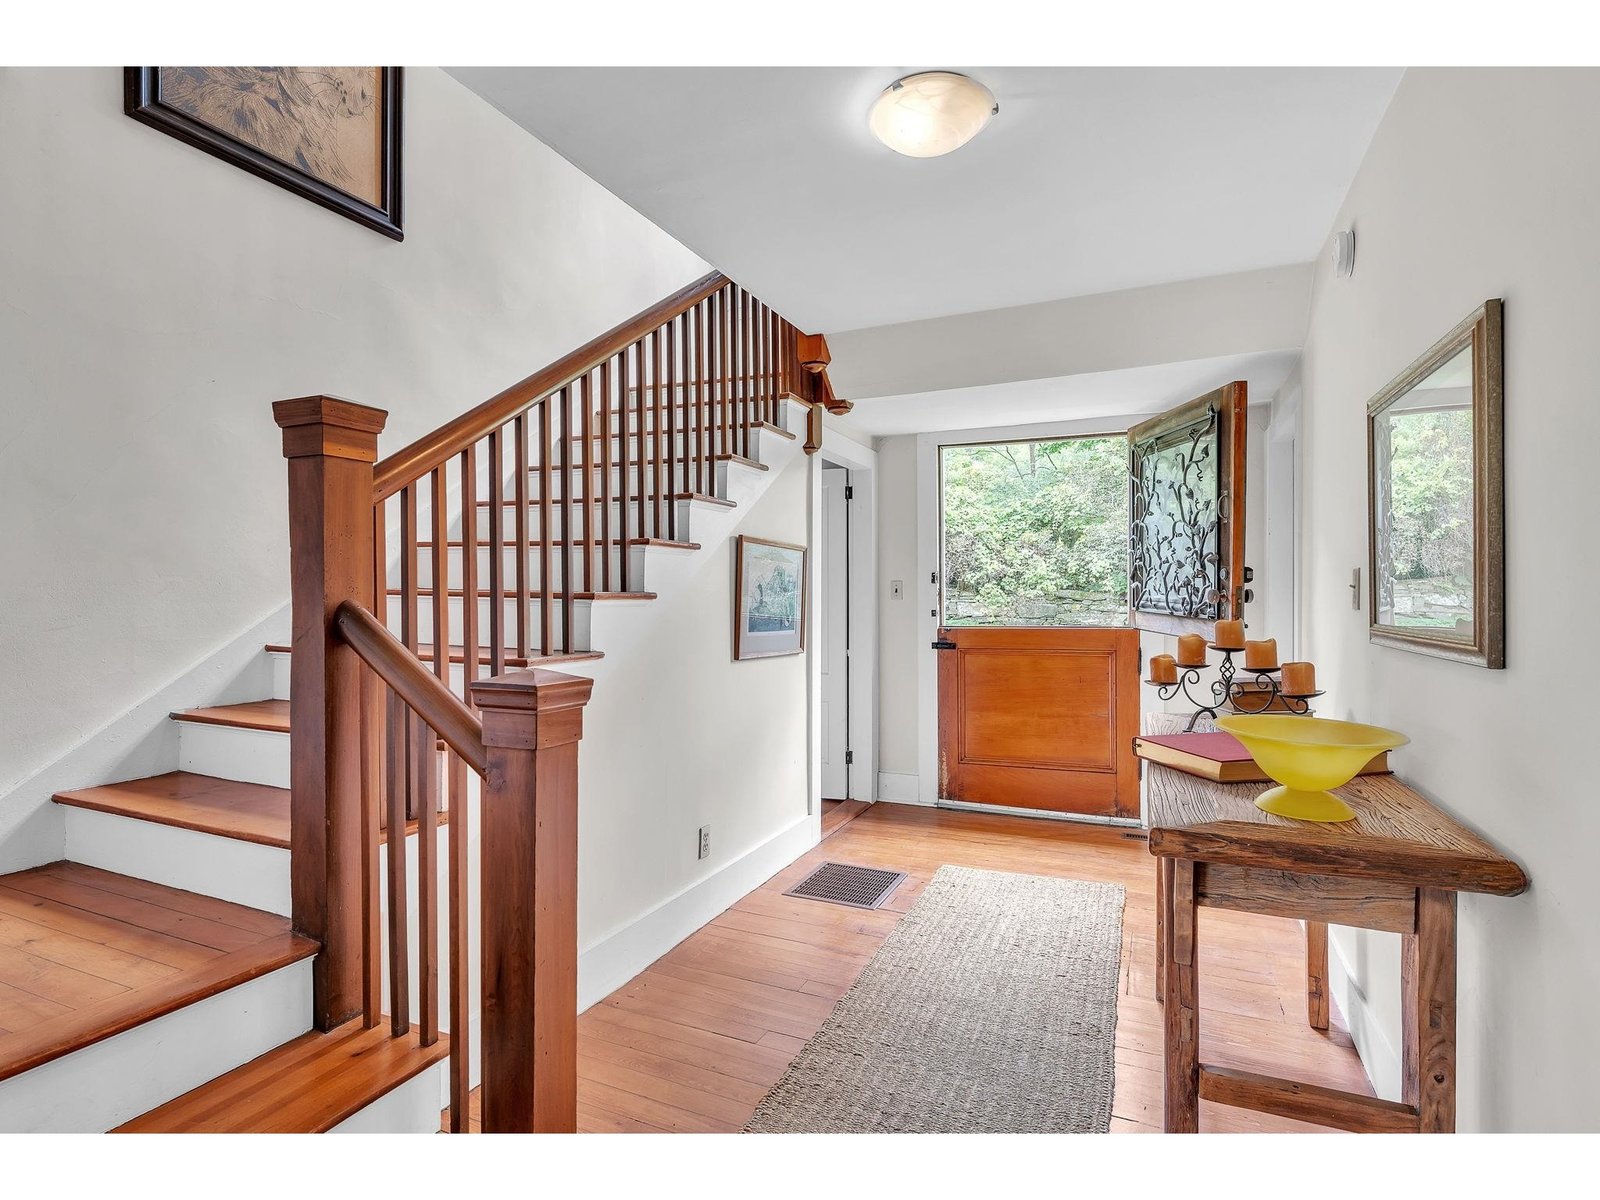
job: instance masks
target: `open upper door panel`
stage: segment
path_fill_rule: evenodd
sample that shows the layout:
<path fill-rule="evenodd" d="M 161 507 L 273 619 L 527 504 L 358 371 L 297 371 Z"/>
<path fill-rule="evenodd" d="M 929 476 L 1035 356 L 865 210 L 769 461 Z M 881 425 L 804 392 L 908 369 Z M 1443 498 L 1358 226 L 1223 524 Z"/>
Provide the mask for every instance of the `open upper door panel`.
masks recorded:
<path fill-rule="evenodd" d="M 1141 628 L 1165 632 L 1209 632 L 1215 620 L 1242 618 L 1244 595 L 1245 467 L 1248 387 L 1239 380 L 1133 427 L 1128 433 L 1130 464 L 1129 547 L 1129 605 L 1132 622 Z"/>

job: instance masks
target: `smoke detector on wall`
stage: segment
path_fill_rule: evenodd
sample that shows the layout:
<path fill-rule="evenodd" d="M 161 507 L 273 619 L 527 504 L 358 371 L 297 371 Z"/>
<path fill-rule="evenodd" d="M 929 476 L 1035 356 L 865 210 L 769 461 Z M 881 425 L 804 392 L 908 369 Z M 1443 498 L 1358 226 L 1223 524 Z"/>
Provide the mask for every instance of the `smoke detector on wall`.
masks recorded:
<path fill-rule="evenodd" d="M 1334 233 L 1330 257 L 1338 277 L 1348 277 L 1353 274 L 1355 251 L 1355 235 L 1353 230 L 1341 230 Z"/>

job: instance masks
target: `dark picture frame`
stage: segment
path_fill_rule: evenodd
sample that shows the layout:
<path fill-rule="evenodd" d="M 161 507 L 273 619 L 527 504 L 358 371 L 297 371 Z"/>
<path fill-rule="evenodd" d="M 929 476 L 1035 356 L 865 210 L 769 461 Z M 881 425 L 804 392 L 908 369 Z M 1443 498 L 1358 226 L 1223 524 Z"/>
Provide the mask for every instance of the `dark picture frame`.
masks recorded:
<path fill-rule="evenodd" d="M 402 143 L 403 71 L 400 67 L 379 67 L 381 86 L 379 133 L 381 201 L 375 205 L 163 102 L 160 67 L 125 67 L 124 72 L 124 107 L 127 115 L 393 239 L 403 241 L 401 148 Z"/>
<path fill-rule="evenodd" d="M 1370 642 L 1490 669 L 1504 669 L 1506 649 L 1505 581 L 1503 301 L 1491 298 L 1454 327 L 1373 398 L 1367 406 L 1368 558 L 1367 600 Z M 1466 634 L 1420 626 L 1405 626 L 1381 620 L 1385 572 L 1392 567 L 1383 516 L 1392 506 L 1384 501 L 1392 482 L 1379 420 L 1422 386 L 1448 361 L 1470 349 L 1472 508 L 1472 621 Z"/>
<path fill-rule="evenodd" d="M 733 620 L 733 657 L 735 661 L 795 655 L 804 653 L 808 602 L 809 578 L 808 550 L 806 546 L 739 534 L 735 540 L 735 566 Z M 752 551 L 766 551 L 765 558 L 790 559 L 798 588 L 796 626 L 792 629 L 759 630 L 754 628 L 753 614 L 761 581 L 747 561 Z M 747 595 L 747 587 L 752 588 L 752 595 Z"/>

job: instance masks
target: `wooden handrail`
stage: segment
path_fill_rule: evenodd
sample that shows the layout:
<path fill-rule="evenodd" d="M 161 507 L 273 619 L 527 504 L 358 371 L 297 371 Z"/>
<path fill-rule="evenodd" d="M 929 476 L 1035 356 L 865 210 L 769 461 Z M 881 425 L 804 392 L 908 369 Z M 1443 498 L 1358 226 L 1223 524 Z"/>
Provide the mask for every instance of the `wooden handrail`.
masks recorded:
<path fill-rule="evenodd" d="M 492 433 L 542 399 L 603 364 L 641 338 L 687 310 L 729 282 L 722 273 L 715 270 L 659 302 L 379 462 L 374 469 L 374 503 L 380 503 Z"/>
<path fill-rule="evenodd" d="M 481 722 L 457 696 L 364 607 L 353 601 L 345 601 L 337 608 L 333 622 L 343 640 L 353 648 L 366 664 L 468 764 L 481 776 L 488 767 Z"/>

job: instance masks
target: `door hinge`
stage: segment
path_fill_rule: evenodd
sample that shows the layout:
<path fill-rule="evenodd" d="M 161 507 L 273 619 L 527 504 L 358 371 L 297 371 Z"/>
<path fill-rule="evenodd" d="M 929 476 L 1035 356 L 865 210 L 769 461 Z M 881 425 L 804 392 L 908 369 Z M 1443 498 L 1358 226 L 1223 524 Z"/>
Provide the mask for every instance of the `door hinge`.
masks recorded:
<path fill-rule="evenodd" d="M 844 492 L 844 499 L 847 501 L 853 500 L 853 485 L 846 485 Z"/>
<path fill-rule="evenodd" d="M 853 765 L 853 750 L 846 750 L 845 753 L 844 760 L 846 765 Z"/>

